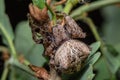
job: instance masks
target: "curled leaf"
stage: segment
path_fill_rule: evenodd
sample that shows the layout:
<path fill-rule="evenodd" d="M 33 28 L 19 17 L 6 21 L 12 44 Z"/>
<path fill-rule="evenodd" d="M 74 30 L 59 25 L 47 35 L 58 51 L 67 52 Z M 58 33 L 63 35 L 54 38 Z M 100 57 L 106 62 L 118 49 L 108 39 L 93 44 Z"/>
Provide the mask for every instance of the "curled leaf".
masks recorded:
<path fill-rule="evenodd" d="M 35 76 L 40 79 L 47 80 L 48 80 L 50 76 L 47 71 L 47 70 L 41 67 L 33 66 L 35 65 L 30 64 L 29 66 L 31 70 L 33 70 L 35 72 Z"/>

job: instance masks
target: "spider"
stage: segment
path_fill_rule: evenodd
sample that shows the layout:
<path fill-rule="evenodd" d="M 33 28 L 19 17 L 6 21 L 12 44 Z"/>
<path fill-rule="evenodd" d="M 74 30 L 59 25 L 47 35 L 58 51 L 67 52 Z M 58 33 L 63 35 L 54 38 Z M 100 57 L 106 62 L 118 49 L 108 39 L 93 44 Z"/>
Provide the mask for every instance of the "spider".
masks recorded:
<path fill-rule="evenodd" d="M 33 40 L 37 43 L 39 44 L 43 44 L 45 51 L 44 49 L 44 54 L 45 56 L 49 56 L 50 60 L 49 62 L 50 68 L 53 68 L 57 70 L 63 69 L 62 72 L 65 68 L 66 70 L 64 71 L 67 72 L 78 71 L 81 66 L 80 66 L 79 62 L 84 61 L 87 57 L 89 53 L 90 52 L 88 47 L 83 43 L 75 40 L 79 38 L 84 38 L 86 37 L 86 33 L 83 32 L 83 31 L 71 17 L 63 12 L 53 12 L 56 14 L 57 20 L 55 25 L 52 24 L 52 22 L 49 17 L 47 12 L 48 10 L 46 6 L 44 9 L 40 10 L 37 6 L 30 4 L 29 7 L 30 13 L 28 15 L 29 23 L 31 28 Z M 66 2 L 66 0 L 61 0 L 61 1 L 54 4 L 52 5 L 55 6 L 62 4 Z M 49 6 L 51 4 L 51 0 L 47 0 L 46 2 Z M 73 50 L 73 54 L 71 51 L 71 54 L 69 53 L 72 49 Z M 38 76 L 39 78 L 44 77 L 42 76 Z M 37 70 L 39 72 L 43 69 L 41 68 L 39 71 Z M 59 67 L 58 68 L 58 64 L 61 64 Z M 64 65 L 64 62 L 66 62 L 66 65 Z M 71 45 L 67 44 L 70 42 Z M 70 56 L 72 58 L 69 60 Z M 67 66 L 67 63 L 70 63 L 70 65 L 68 64 Z M 45 70 L 46 74 L 48 73 Z M 42 75 L 41 73 L 38 74 Z M 75 51 L 77 53 L 74 53 Z M 69 69 L 66 69 L 67 67 Z M 76 44 L 78 45 L 73 45 Z M 67 53 L 62 53 L 65 52 Z M 60 56 L 62 55 L 63 57 Z M 37 73 L 36 70 L 35 72 Z M 62 45 L 62 49 L 61 47 Z M 67 46 L 64 46 L 65 45 Z M 74 48 L 71 48 L 72 47 Z M 86 49 L 83 49 L 84 48 Z M 74 54 L 74 57 L 73 55 Z M 76 55 L 77 54 L 79 55 Z M 57 55 L 59 56 L 56 56 Z M 60 62 L 62 63 L 59 63 Z M 62 64 L 63 63 L 63 66 Z"/>
<path fill-rule="evenodd" d="M 37 6 L 30 4 L 29 6 L 30 14 L 28 15 L 30 26 L 32 31 L 32 35 L 35 42 L 38 43 L 42 43 L 45 49 L 44 54 L 44 55 L 49 56 L 50 56 L 54 55 L 58 47 L 64 42 L 70 39 L 81 38 L 85 38 L 86 35 L 73 19 L 69 16 L 64 13 L 60 12 L 55 12 L 55 13 L 57 17 L 57 21 L 56 25 L 53 26 L 51 23 L 50 19 L 47 12 L 47 8 L 45 7 L 44 9 L 40 10 Z M 66 2 L 66 0 L 61 0 L 61 1 L 54 4 L 52 5 L 55 6 L 62 4 Z M 49 6 L 51 4 L 51 0 L 47 0 L 46 2 Z M 41 37 L 42 35 L 42 39 Z"/>

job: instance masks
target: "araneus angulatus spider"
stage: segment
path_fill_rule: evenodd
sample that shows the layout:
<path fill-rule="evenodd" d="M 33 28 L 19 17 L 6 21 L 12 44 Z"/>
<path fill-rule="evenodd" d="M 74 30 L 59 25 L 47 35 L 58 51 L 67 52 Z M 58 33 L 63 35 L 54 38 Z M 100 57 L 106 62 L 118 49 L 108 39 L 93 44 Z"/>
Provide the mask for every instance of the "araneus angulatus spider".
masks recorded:
<path fill-rule="evenodd" d="M 29 5 L 30 13 L 28 16 L 30 25 L 32 32 L 33 38 L 36 43 L 42 43 L 45 49 L 43 54 L 50 57 L 50 63 L 49 61 L 50 66 L 54 68 L 60 72 L 67 72 L 71 73 L 77 71 L 79 71 L 81 67 L 80 65 L 82 64 L 87 57 L 89 55 L 90 51 L 86 44 L 82 42 L 77 40 L 77 38 L 85 38 L 86 35 L 73 19 L 69 16 L 64 13 L 60 12 L 53 12 L 56 14 L 57 20 L 55 25 L 52 24 L 52 22 L 49 17 L 47 11 L 47 7 L 43 8 L 45 9 L 40 10 L 37 6 L 31 4 Z M 53 5 L 55 6 L 61 4 L 62 4 L 67 1 L 65 0 L 63 0 L 54 4 Z M 51 4 L 51 0 L 47 0 L 46 2 L 49 6 Z M 42 38 L 40 37 L 38 36 L 42 36 Z M 64 59 L 65 58 L 67 59 Z"/>

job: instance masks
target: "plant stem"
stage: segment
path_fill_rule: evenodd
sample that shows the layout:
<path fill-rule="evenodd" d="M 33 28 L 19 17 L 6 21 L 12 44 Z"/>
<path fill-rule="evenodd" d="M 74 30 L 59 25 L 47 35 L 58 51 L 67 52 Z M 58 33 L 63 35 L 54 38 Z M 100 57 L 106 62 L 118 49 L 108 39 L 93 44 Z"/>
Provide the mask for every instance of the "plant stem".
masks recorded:
<path fill-rule="evenodd" d="M 7 77 L 7 73 L 8 73 L 8 67 L 7 67 L 9 63 L 9 64 L 17 67 L 27 72 L 28 73 L 32 75 L 34 75 L 34 73 L 28 68 L 28 66 L 30 63 L 28 61 L 24 60 L 24 62 L 23 62 L 25 65 L 22 64 L 17 60 L 17 54 L 16 53 L 16 51 L 12 41 L 12 40 L 7 32 L 1 23 L 0 23 L 0 29 L 7 42 L 8 42 L 9 48 L 10 48 L 11 54 L 13 56 L 7 62 L 5 62 L 5 68 L 2 75 L 2 80 L 5 80 L 5 78 Z M 25 66 L 26 65 L 26 66 Z"/>
<path fill-rule="evenodd" d="M 1 23 L 0 24 L 0 29 L 3 35 L 8 43 L 11 53 L 12 57 L 16 58 L 17 57 L 15 48 L 13 44 L 12 40 L 7 32 Z"/>
<path fill-rule="evenodd" d="M 74 6 L 80 1 L 76 0 L 68 0 L 64 8 L 64 9 L 63 13 L 64 11 L 66 14 L 70 14 L 69 13 L 73 7 Z"/>
<path fill-rule="evenodd" d="M 91 19 L 87 17 L 85 17 L 83 18 L 84 22 L 86 22 L 88 24 L 96 40 L 101 42 L 101 48 L 104 47 L 104 43 L 100 37 L 98 32 L 97 31 L 96 27 Z M 101 50 L 103 51 L 102 48 Z"/>
<path fill-rule="evenodd" d="M 16 75 L 15 68 L 13 67 L 9 68 L 11 69 L 10 75 L 9 76 L 10 80 L 16 80 Z"/>
<path fill-rule="evenodd" d="M 97 31 L 96 27 L 91 19 L 87 17 L 85 17 L 83 18 L 84 22 L 86 22 L 88 24 L 96 40 L 101 42 L 100 51 L 101 49 L 102 54 L 104 54 L 103 57 L 108 68 L 107 68 L 111 76 L 113 76 L 113 74 L 111 74 L 111 71 L 108 65 L 107 64 L 107 58 L 105 50 L 105 46 L 103 41 L 100 37 L 99 33 Z"/>
<path fill-rule="evenodd" d="M 52 16 L 52 20 L 54 23 L 55 26 L 57 19 L 56 18 L 56 14 L 55 14 L 47 3 L 45 3 L 46 6 L 50 12 Z"/>
<path fill-rule="evenodd" d="M 78 8 L 71 13 L 71 17 L 75 17 L 74 18 L 83 14 L 83 13 L 91 11 L 99 8 L 113 4 L 115 4 L 120 3 L 120 0 L 98 0 L 100 1 L 96 1 L 90 4 L 86 5 L 84 5 Z"/>
<path fill-rule="evenodd" d="M 5 61 L 5 65 L 2 76 L 1 75 L 1 80 L 6 80 L 9 69 L 8 67 L 8 63 L 6 62 Z"/>
<path fill-rule="evenodd" d="M 35 75 L 34 72 L 29 69 L 27 64 L 28 64 L 28 61 L 27 63 L 26 65 L 22 64 L 16 59 L 11 58 L 9 61 L 9 65 L 10 63 L 11 65 L 16 67 L 28 73 L 33 76 Z"/>

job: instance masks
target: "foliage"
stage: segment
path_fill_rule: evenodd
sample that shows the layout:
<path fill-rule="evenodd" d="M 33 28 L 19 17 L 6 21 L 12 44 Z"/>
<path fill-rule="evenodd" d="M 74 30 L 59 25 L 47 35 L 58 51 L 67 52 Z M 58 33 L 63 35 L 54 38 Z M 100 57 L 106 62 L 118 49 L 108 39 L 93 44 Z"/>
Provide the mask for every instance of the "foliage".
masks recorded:
<path fill-rule="evenodd" d="M 34 5 L 36 5 L 41 9 L 43 9 L 45 6 L 45 0 L 32 0 Z"/>
<path fill-rule="evenodd" d="M 13 30 L 12 31 L 11 25 L 9 21 L 9 19 L 7 15 L 6 16 L 5 11 L 4 0 L 1 0 L 0 3 L 0 21 L 7 31 L 8 31 L 9 35 L 13 41 L 14 37 Z M 7 44 L 5 40 L 4 38 L 4 42 Z M 1 32 L 0 34 L 2 34 Z"/>
<path fill-rule="evenodd" d="M 103 30 L 105 42 L 108 50 L 106 54 L 108 54 L 107 57 L 108 55 L 109 65 L 108 63 L 106 67 L 106 61 L 105 61 L 103 56 L 96 65 L 95 68 L 98 69 L 98 74 L 95 79 L 96 80 L 102 80 L 106 79 L 110 80 L 111 77 L 115 77 L 110 74 L 108 69 L 110 68 L 110 70 L 113 74 L 117 74 L 115 73 L 119 70 L 118 69 L 120 66 L 119 59 L 120 61 L 120 48 L 119 43 L 120 45 L 120 39 L 119 41 L 120 37 L 119 36 L 120 32 L 119 29 L 120 31 L 119 27 L 120 29 L 119 25 L 120 27 L 119 20 L 120 22 L 119 18 L 120 20 L 119 16 L 120 17 L 119 13 L 120 15 L 120 11 L 119 7 L 115 6 L 111 6 L 107 7 L 102 10 L 103 14 L 103 15 L 105 18 L 105 22 L 103 23 L 103 27 L 101 28 L 103 28 L 102 32 Z M 103 65 L 103 67 L 99 66 L 102 65 Z M 102 75 L 106 75 L 107 76 L 102 76 Z M 116 79 L 111 79 L 114 80 Z M 113 13 L 114 11 L 114 15 Z M 103 72 L 104 70 L 104 74 Z"/>
<path fill-rule="evenodd" d="M 70 75 L 65 74 L 63 75 L 63 79 L 68 80 L 71 78 L 77 80 L 92 80 L 95 76 L 95 80 L 106 80 L 104 79 L 111 80 L 116 80 L 116 79 L 115 75 L 118 70 L 120 66 L 119 59 L 120 61 L 119 51 L 120 53 L 120 43 L 119 39 L 120 39 L 118 34 L 120 33 L 119 30 L 120 12 L 119 8 L 118 8 L 114 6 L 109 6 L 111 7 L 104 8 L 102 12 L 105 17 L 106 21 L 104 22 L 103 27 L 104 39 L 106 40 L 104 43 L 102 39 L 101 39 L 103 36 L 101 38 L 98 33 L 98 32 L 95 33 L 93 32 L 97 29 L 92 30 L 96 26 L 94 25 L 89 24 L 91 22 L 92 24 L 92 21 L 91 20 L 87 22 L 86 22 L 89 26 L 93 26 L 94 27 L 90 27 L 97 41 L 98 42 L 93 43 L 90 45 L 91 49 L 92 49 L 90 54 L 85 62 L 84 66 L 82 70 L 74 74 Z M 36 78 L 28 74 L 32 74 L 29 70 L 27 66 L 24 65 L 24 69 L 22 64 L 18 62 L 17 61 L 18 56 L 21 55 L 22 55 L 26 58 L 25 59 L 29 61 L 27 64 L 31 63 L 38 66 L 42 66 L 48 61 L 42 56 L 43 50 L 44 50 L 42 45 L 38 44 L 40 45 L 34 43 L 31 36 L 31 31 L 27 21 L 22 22 L 18 24 L 14 34 L 12 29 L 11 26 L 11 25 L 7 16 L 5 13 L 4 0 L 0 0 L 0 35 L 2 35 L 3 42 L 9 47 L 11 55 L 17 55 L 17 59 L 16 56 L 15 58 L 11 57 L 5 64 L 5 69 L 4 71 L 2 77 L 3 77 L 7 76 L 7 69 L 10 68 L 11 70 L 11 71 L 9 76 L 10 80 L 18 79 L 16 80 L 37 80 Z M 120 2 L 119 0 L 111 0 L 111 3 L 106 1 L 106 4 L 102 5 L 102 1 L 96 2 L 87 7 L 83 5 L 81 8 L 81 6 L 72 12 L 70 15 L 75 18 L 80 16 L 82 13 L 82 9 L 84 13 L 85 12 L 99 8 L 108 4 L 112 4 L 113 1 L 115 3 Z M 33 0 L 33 3 L 37 5 L 38 7 L 42 9 L 45 5 L 45 4 L 44 0 Z M 67 5 L 71 6 L 71 10 L 73 7 L 69 1 L 65 6 L 65 10 L 67 9 Z M 97 75 L 93 73 L 93 68 L 94 66 L 97 71 L 98 69 L 98 73 Z M 102 57 L 101 58 L 100 55 L 101 53 L 96 51 L 99 49 L 99 47 L 102 53 Z M 12 66 L 10 67 L 6 67 L 9 63 Z M 21 69 L 26 70 L 28 73 L 25 72 L 20 70 Z M 99 60 L 96 65 L 95 63 L 99 58 L 100 57 L 100 60 Z M 94 4 L 98 4 L 100 5 L 96 8 L 95 6 L 97 6 Z M 14 39 L 14 43 L 12 42 L 10 43 L 9 41 L 13 41 Z M 69 13 L 70 10 L 69 10 L 65 13 Z M 6 34 L 4 34 L 4 31 L 6 31 Z M 54 16 L 55 15 L 51 15 L 50 17 Z M 10 38 L 5 38 L 8 36 Z M 84 17 L 86 17 L 86 16 L 81 15 Z M 4 78 L 0 79 L 3 80 L 4 80 Z M 15 54 L 11 54 L 14 52 Z M 83 18 L 83 19 L 84 20 L 86 18 Z M 77 4 L 76 2 L 75 6 Z M 5 72 L 6 72 L 5 75 L 4 72 Z M 113 13 L 114 10 L 114 15 Z M 101 44 L 101 48 L 100 46 Z"/>

